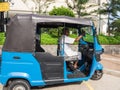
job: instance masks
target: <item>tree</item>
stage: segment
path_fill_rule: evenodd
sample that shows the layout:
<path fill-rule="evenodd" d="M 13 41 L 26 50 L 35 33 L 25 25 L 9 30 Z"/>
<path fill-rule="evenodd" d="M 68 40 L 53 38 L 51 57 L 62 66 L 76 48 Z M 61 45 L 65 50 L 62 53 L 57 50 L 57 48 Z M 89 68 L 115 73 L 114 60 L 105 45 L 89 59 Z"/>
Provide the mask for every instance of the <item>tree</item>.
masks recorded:
<path fill-rule="evenodd" d="M 120 11 L 120 0 L 111 0 L 111 3 L 109 5 L 110 11 L 112 16 L 115 18 L 119 19 L 120 17 L 120 13 L 119 15 Z"/>
<path fill-rule="evenodd" d="M 120 0 L 111 0 L 108 2 L 103 4 L 104 8 L 103 6 L 103 9 L 101 9 L 97 12 L 100 14 L 106 14 L 111 13 L 109 14 L 113 17 L 110 17 L 110 19 L 115 19 L 116 17 L 116 19 L 120 18 L 120 14 L 117 12 L 120 12 Z"/>
<path fill-rule="evenodd" d="M 54 2 L 54 0 L 33 0 L 36 4 L 37 6 L 38 4 L 39 10 L 38 14 L 39 12 L 39 14 L 42 13 L 46 13 L 47 9 L 50 4 Z M 43 9 L 44 9 L 44 10 L 43 11 Z"/>
<path fill-rule="evenodd" d="M 71 3 L 69 2 L 70 0 L 66 0 L 66 2 L 67 6 L 77 13 L 79 18 L 81 15 L 85 15 L 86 13 L 85 14 L 81 11 L 86 8 L 83 6 L 83 5 L 87 3 L 89 0 L 71 0 Z"/>
<path fill-rule="evenodd" d="M 120 36 L 120 19 L 116 19 L 118 20 L 114 20 L 111 24 L 112 32 L 110 33 L 112 33 L 116 36 Z"/>
<path fill-rule="evenodd" d="M 36 7 L 37 9 L 38 7 L 38 13 L 37 11 L 38 14 L 45 13 L 46 13 L 48 6 L 56 0 L 31 0 L 35 3 Z M 25 2 L 29 0 L 21 0 L 25 3 Z"/>
<path fill-rule="evenodd" d="M 120 18 L 120 13 L 119 15 L 120 11 L 120 0 L 109 0 L 107 4 L 106 2 L 104 5 L 104 8 L 99 10 L 98 13 L 101 14 L 107 14 L 108 16 L 108 34 L 110 37 L 110 31 L 111 33 L 110 28 L 111 25 L 112 27 L 112 32 L 117 32 L 119 33 L 117 29 L 116 31 L 115 28 L 118 26 L 118 22 Z M 110 19 L 111 21 L 112 22 L 113 20 L 113 23 L 111 23 L 110 24 Z M 115 31 L 114 31 L 114 30 L 115 30 Z"/>
<path fill-rule="evenodd" d="M 68 8 L 62 6 L 57 8 L 55 7 L 48 13 L 51 15 L 61 15 L 73 17 L 75 16 L 73 12 L 73 11 Z"/>

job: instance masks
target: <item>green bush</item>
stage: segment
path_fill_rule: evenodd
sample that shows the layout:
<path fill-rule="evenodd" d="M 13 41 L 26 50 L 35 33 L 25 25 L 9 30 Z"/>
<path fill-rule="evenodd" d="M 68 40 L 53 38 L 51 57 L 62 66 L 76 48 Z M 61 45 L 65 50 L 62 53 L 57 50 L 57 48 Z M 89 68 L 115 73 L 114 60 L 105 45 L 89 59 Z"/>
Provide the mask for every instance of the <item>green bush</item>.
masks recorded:
<path fill-rule="evenodd" d="M 0 33 L 0 45 L 3 45 L 5 38 L 5 34 L 4 33 Z"/>
<path fill-rule="evenodd" d="M 61 15 L 73 17 L 75 16 L 73 12 L 73 11 L 68 8 L 62 6 L 57 8 L 55 6 L 49 13 L 49 15 Z"/>
<path fill-rule="evenodd" d="M 78 36 L 75 34 L 71 34 L 70 37 L 75 38 Z"/>
<path fill-rule="evenodd" d="M 93 42 L 93 36 L 92 36 L 88 34 L 87 33 L 84 37 L 83 36 L 84 40 L 89 42 Z"/>
<path fill-rule="evenodd" d="M 56 29 L 51 29 L 50 31 L 49 29 L 49 34 L 53 37 L 57 37 L 58 35 L 58 30 Z"/>
<path fill-rule="evenodd" d="M 44 33 L 41 35 L 41 44 L 48 45 L 57 44 L 58 39 L 54 37 L 54 39 L 51 35 Z"/>
<path fill-rule="evenodd" d="M 109 44 L 120 44 L 120 40 L 115 39 L 117 38 L 111 37 L 107 37 L 107 38 L 109 42 Z"/>
<path fill-rule="evenodd" d="M 114 38 L 118 40 L 119 40 L 119 44 L 120 42 L 120 36 L 115 36 Z"/>
<path fill-rule="evenodd" d="M 100 34 L 99 39 L 100 44 L 111 44 L 109 45 L 116 44 L 120 44 L 120 40 L 120 37 L 118 37 L 114 38 L 116 37 L 111 36 L 107 36 L 101 35 Z M 118 38 L 119 38 L 118 40 L 117 38 Z"/>
<path fill-rule="evenodd" d="M 98 36 L 99 43 L 102 44 L 109 44 L 109 43 L 108 39 L 104 36 Z"/>
<path fill-rule="evenodd" d="M 116 36 L 114 37 L 110 36 L 112 37 L 101 35 L 99 35 L 98 38 L 100 44 L 112 45 L 113 44 L 120 44 L 120 36 Z M 41 44 L 48 45 L 53 45 L 51 44 L 56 45 L 58 41 L 58 37 L 54 36 L 56 37 L 54 37 L 51 35 L 47 33 L 42 33 L 41 38 Z M 3 45 L 5 38 L 5 34 L 4 33 L 0 33 L 0 45 Z M 86 34 L 85 39 L 86 41 L 91 42 L 93 41 L 93 39 L 90 35 Z M 75 34 L 71 34 L 70 37 L 75 38 L 78 36 Z M 74 44 L 79 44 L 77 43 L 76 43 Z"/>

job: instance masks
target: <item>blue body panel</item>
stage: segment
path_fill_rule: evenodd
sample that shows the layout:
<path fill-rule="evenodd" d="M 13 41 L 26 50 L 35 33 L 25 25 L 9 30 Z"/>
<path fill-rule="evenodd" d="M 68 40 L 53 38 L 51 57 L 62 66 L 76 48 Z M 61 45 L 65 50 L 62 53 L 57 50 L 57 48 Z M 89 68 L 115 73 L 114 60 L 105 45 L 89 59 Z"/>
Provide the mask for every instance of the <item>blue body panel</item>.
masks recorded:
<path fill-rule="evenodd" d="M 82 39 L 80 39 L 80 44 L 82 45 L 86 45 L 88 43 L 86 42 Z"/>
<path fill-rule="evenodd" d="M 96 70 L 103 70 L 103 66 L 100 62 L 99 64 L 98 62 Z"/>
<path fill-rule="evenodd" d="M 20 78 L 28 80 L 30 82 L 31 86 L 41 86 L 45 85 L 44 81 L 42 80 L 42 76 L 40 66 L 39 64 L 32 54 L 33 53 L 24 53 L 12 52 L 8 52 L 2 51 L 2 62 L 1 66 L 2 64 L 1 69 L 2 67 L 1 71 L 0 82 L 4 85 L 6 84 L 7 80 L 11 79 L 12 78 Z M 16 59 L 12 57 L 19 57 L 19 59 Z"/>
<path fill-rule="evenodd" d="M 95 51 L 102 51 L 102 47 L 98 42 L 96 34 L 96 31 L 94 25 L 90 28 L 92 28 L 94 41 L 94 47 Z"/>

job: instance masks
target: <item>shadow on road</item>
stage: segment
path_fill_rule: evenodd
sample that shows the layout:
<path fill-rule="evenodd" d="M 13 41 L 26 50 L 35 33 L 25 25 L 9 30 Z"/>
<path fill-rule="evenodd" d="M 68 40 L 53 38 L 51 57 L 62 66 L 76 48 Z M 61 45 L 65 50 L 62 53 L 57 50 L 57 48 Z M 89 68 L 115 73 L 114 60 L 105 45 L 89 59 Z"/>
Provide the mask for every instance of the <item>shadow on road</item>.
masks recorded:
<path fill-rule="evenodd" d="M 42 89 L 47 88 L 45 89 L 50 88 L 56 87 L 67 86 L 80 84 L 79 85 L 83 82 L 75 82 L 73 83 L 67 83 L 59 84 L 51 85 L 40 87 L 33 87 L 31 88 L 35 90 Z"/>

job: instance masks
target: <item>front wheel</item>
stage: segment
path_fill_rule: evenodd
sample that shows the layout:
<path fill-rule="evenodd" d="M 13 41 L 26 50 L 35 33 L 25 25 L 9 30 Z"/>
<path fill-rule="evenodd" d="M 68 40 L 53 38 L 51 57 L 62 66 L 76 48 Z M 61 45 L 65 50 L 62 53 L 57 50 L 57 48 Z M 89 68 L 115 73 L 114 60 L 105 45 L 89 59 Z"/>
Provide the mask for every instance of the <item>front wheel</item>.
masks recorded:
<path fill-rule="evenodd" d="M 96 70 L 91 78 L 93 80 L 97 80 L 101 79 L 103 75 L 103 71 L 101 70 Z"/>
<path fill-rule="evenodd" d="M 8 89 L 9 90 L 30 90 L 30 86 L 28 82 L 24 80 L 14 80 L 9 84 Z"/>

